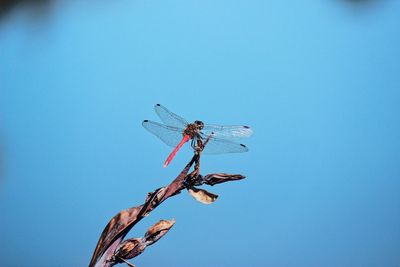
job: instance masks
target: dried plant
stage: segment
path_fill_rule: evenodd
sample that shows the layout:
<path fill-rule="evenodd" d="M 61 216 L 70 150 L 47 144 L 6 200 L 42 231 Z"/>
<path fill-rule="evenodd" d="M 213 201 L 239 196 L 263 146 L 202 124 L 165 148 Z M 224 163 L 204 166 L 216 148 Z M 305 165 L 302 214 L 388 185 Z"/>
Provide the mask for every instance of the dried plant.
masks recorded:
<path fill-rule="evenodd" d="M 92 257 L 89 267 L 109 267 L 121 263 L 125 263 L 131 266 L 135 266 L 127 261 L 141 254 L 146 247 L 154 243 L 167 233 L 174 224 L 175 220 L 162 220 L 150 227 L 143 238 L 134 238 L 123 240 L 129 231 L 143 218 L 168 198 L 179 194 L 183 189 L 187 189 L 194 198 L 202 203 L 209 204 L 215 201 L 218 196 L 203 189 L 196 187 L 204 184 L 213 186 L 213 185 L 230 181 L 240 180 L 246 177 L 239 174 L 233 174 L 219 173 L 209 174 L 204 176 L 200 174 L 200 160 L 201 150 L 196 152 L 190 161 L 176 178 L 168 185 L 157 189 L 153 192 L 148 193 L 146 200 L 142 205 L 129 208 L 120 212 L 111 219 L 103 231 L 100 237 Z M 194 163 L 194 171 L 189 172 Z"/>

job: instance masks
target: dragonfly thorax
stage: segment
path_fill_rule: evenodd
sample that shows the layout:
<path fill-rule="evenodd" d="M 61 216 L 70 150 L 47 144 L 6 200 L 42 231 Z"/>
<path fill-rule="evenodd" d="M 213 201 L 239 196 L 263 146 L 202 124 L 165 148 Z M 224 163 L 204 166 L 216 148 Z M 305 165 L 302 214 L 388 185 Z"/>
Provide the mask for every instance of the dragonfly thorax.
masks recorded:
<path fill-rule="evenodd" d="M 200 121 L 195 121 L 194 123 L 188 124 L 185 130 L 184 129 L 184 134 L 187 135 L 188 135 L 192 138 L 202 130 L 204 126 L 204 123 Z"/>

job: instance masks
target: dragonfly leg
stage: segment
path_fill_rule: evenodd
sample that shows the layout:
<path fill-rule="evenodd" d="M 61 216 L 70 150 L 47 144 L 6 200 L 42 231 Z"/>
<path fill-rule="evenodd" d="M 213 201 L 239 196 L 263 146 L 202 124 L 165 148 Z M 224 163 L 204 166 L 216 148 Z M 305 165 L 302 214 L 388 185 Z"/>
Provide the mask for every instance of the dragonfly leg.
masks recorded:
<path fill-rule="evenodd" d="M 192 139 L 193 143 L 192 144 L 193 149 L 194 149 L 196 154 L 200 154 L 204 148 L 204 144 L 203 143 L 202 138 L 200 135 L 198 136 L 197 137 Z"/>
<path fill-rule="evenodd" d="M 196 143 L 194 139 L 194 137 L 191 141 L 191 147 L 194 149 L 196 149 Z"/>
<path fill-rule="evenodd" d="M 194 149 L 194 152 L 196 155 L 200 154 L 200 153 L 202 150 L 200 146 L 199 147 L 198 139 L 197 141 L 193 138 L 191 143 L 191 147 Z"/>

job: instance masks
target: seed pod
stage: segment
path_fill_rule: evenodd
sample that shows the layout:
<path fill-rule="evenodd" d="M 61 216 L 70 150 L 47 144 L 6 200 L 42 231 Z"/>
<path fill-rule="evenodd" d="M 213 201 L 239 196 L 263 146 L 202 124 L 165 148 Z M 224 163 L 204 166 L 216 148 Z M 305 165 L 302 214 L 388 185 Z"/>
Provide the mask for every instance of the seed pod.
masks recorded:
<path fill-rule="evenodd" d="M 146 244 L 144 243 L 142 238 L 132 238 L 126 240 L 122 242 L 116 250 L 113 258 L 115 262 L 120 263 L 122 262 L 121 259 L 131 259 L 137 256 L 143 252 L 146 247 Z"/>
<path fill-rule="evenodd" d="M 175 220 L 161 220 L 149 228 L 145 235 L 144 240 L 147 245 L 151 245 L 156 242 L 168 232 L 172 227 L 175 223 Z"/>

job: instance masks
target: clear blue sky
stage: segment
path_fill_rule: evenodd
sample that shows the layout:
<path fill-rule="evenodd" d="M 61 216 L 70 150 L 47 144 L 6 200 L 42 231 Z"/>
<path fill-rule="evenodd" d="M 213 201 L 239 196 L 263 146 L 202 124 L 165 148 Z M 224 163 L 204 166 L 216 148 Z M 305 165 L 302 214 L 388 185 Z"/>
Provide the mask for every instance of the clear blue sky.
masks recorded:
<path fill-rule="evenodd" d="M 357 1 L 323 0 L 288 2 L 275 0 L 269 1 L 92 1 L 59 1 L 41 10 L 17 8 L 0 21 L 0 149 L 3 165 L 0 180 L 0 257 L 2 266 L 87 266 L 99 236 L 109 219 L 121 209 L 141 204 L 147 193 L 170 182 L 190 157 L 190 149 L 184 149 L 167 169 L 161 167 L 170 149 L 140 126 L 143 119 L 157 120 L 152 105 L 160 103 L 190 120 L 200 119 L 208 123 L 252 125 L 255 135 L 244 143 L 250 147 L 250 153 L 202 157 L 202 173 L 228 172 L 245 174 L 249 179 L 206 189 L 221 195 L 215 204 L 206 206 L 194 201 L 186 192 L 165 202 L 130 233 L 130 237 L 141 236 L 147 227 L 160 219 L 176 218 L 177 223 L 167 235 L 133 262 L 138 266 L 293 267 L 400 267 L 400 34 L 400 1 Z"/>

